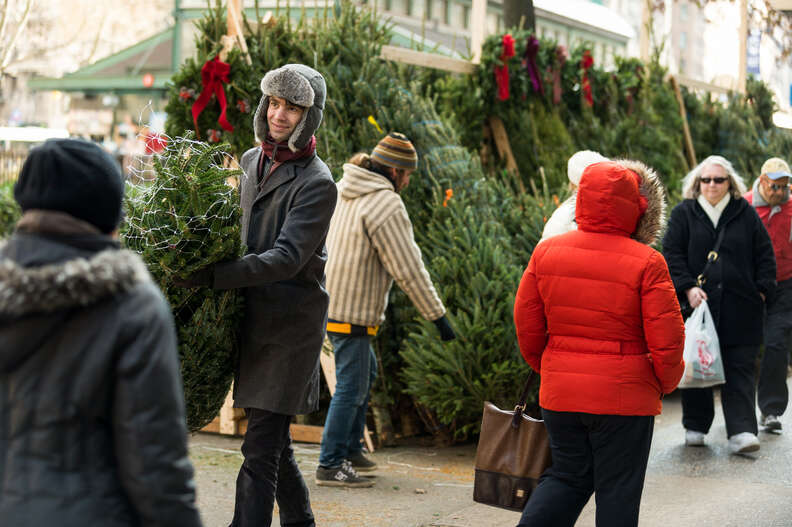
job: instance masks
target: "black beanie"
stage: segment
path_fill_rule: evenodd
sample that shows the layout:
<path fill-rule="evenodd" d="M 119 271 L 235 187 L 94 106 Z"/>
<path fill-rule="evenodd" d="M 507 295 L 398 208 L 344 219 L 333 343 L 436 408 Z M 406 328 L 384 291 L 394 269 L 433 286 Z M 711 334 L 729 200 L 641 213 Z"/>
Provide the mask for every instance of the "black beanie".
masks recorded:
<path fill-rule="evenodd" d="M 124 182 L 119 166 L 109 154 L 96 144 L 84 140 L 68 139 L 49 139 L 43 144 L 32 149 L 24 163 L 14 189 L 14 196 L 23 212 L 29 209 L 40 209 L 61 211 L 92 224 L 105 233 L 111 233 L 120 223 L 122 215 L 122 202 L 124 191 Z"/>

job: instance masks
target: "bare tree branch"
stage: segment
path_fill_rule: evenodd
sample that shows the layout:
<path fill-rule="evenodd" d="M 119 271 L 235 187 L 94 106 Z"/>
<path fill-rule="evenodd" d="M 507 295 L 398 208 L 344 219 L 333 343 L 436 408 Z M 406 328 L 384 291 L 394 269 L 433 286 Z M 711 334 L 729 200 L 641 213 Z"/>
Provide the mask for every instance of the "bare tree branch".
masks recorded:
<path fill-rule="evenodd" d="M 24 11 L 15 33 L 6 46 L 2 51 L 2 55 L 0 55 L 0 74 L 3 73 L 10 62 L 13 50 L 17 40 L 26 24 L 29 16 L 33 0 L 26 0 L 26 3 Z"/>

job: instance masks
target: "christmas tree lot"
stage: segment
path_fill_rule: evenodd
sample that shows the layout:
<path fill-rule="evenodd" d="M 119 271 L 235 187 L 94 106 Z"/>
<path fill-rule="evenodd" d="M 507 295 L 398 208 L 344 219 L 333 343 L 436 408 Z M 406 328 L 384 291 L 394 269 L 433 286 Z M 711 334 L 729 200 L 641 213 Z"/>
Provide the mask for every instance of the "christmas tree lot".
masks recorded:
<path fill-rule="evenodd" d="M 485 399 L 505 408 L 514 405 L 528 370 L 518 351 L 512 316 L 514 293 L 547 218 L 567 194 L 566 161 L 575 150 L 594 149 L 607 156 L 639 159 L 654 167 L 668 187 L 672 201 L 679 199 L 679 181 L 691 167 L 682 136 L 682 121 L 675 93 L 657 59 L 646 65 L 635 59 L 617 59 L 615 71 L 606 71 L 593 63 L 584 44 L 568 52 L 549 39 L 532 42 L 530 33 L 516 30 L 509 35 L 514 49 L 508 54 L 506 35 L 494 35 L 485 42 L 481 63 L 471 75 L 458 75 L 380 60 L 381 47 L 391 41 L 391 28 L 373 11 L 342 2 L 336 7 L 306 11 L 280 9 L 271 24 L 258 23 L 261 13 L 243 23 L 247 54 L 236 47 L 217 63 L 226 29 L 225 8 L 218 3 L 200 23 L 196 56 L 186 61 L 170 83 L 166 130 L 173 139 L 193 129 L 200 140 L 188 148 L 216 156 L 222 151 L 237 157 L 253 145 L 252 116 L 260 96 L 259 81 L 268 70 L 290 63 L 305 63 L 324 75 L 328 93 L 323 122 L 317 134 L 317 152 L 339 179 L 342 165 L 354 152 L 369 151 L 387 131 L 400 131 L 410 138 L 419 152 L 419 167 L 403 195 L 423 257 L 459 337 L 451 343 L 441 343 L 434 325 L 422 319 L 397 287 L 392 291 L 386 321 L 375 342 L 380 371 L 371 401 L 380 441 L 388 444 L 393 431 L 406 435 L 415 432 L 417 418 L 436 437 L 449 442 L 477 433 Z M 204 290 L 176 290 L 168 282 L 212 262 L 236 256 L 240 248 L 225 247 L 209 255 L 207 246 L 239 235 L 212 233 L 200 242 L 171 249 L 182 232 L 196 238 L 195 228 L 176 217 L 203 217 L 215 201 L 199 192 L 202 200 L 189 199 L 196 183 L 212 185 L 201 177 L 186 181 L 203 155 L 193 153 L 180 165 L 171 149 L 185 144 L 170 145 L 165 163 L 176 180 L 156 183 L 131 201 L 130 219 L 144 218 L 128 243 L 143 253 L 163 284 L 176 312 L 189 299 L 218 302 L 226 296 Z M 754 176 L 763 159 L 789 150 L 792 135 L 772 126 L 773 101 L 763 83 L 750 82 L 747 96 L 732 94 L 724 101 L 682 90 L 697 159 L 716 152 L 728 156 L 747 179 Z M 497 155 L 493 127 L 502 122 L 517 166 L 507 169 L 507 157 Z M 214 307 L 215 325 L 232 333 L 237 316 Z M 216 379 L 228 379 L 230 362 L 217 361 Z M 234 229 L 233 213 L 222 216 L 222 229 Z M 230 174 L 214 164 L 215 185 Z M 200 422 L 209 417 L 209 405 L 201 403 Z M 224 194 L 223 205 L 231 208 L 232 194 Z M 212 392 L 218 395 L 227 384 L 217 383 Z M 147 204 L 149 216 L 134 213 Z M 192 331 L 180 326 L 180 339 Z M 145 241 L 154 232 L 157 242 Z M 216 381 L 202 380 L 207 388 Z"/>
<path fill-rule="evenodd" d="M 234 259 L 241 255 L 240 228 L 240 212 L 236 190 L 226 180 L 237 176 L 237 171 L 225 168 L 227 145 L 212 145 L 192 140 L 190 134 L 183 138 L 171 139 L 165 151 L 154 159 L 155 178 L 152 182 L 128 186 L 126 203 L 127 217 L 123 235 L 124 245 L 140 254 L 171 305 L 176 323 L 186 403 L 187 428 L 194 431 L 201 429 L 216 416 L 230 387 L 235 359 L 235 336 L 241 305 L 237 291 L 217 291 L 207 288 L 184 288 L 174 285 L 175 281 L 186 277 L 209 264 Z"/>

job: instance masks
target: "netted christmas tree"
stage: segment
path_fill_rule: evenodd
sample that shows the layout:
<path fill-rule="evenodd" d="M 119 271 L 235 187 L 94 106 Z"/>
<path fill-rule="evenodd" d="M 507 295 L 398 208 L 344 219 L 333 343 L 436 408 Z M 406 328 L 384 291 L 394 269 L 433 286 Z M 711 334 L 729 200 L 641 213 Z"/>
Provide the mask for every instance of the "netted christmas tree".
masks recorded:
<path fill-rule="evenodd" d="M 164 152 L 154 157 L 153 164 L 155 177 L 151 182 L 130 186 L 127 193 L 127 217 L 122 239 L 127 247 L 141 254 L 152 275 L 164 292 L 172 308 L 178 332 L 179 348 L 187 411 L 187 423 L 190 430 L 198 430 L 207 424 L 217 415 L 231 384 L 235 364 L 236 328 L 241 315 L 241 300 L 236 290 L 216 291 L 206 287 L 194 288 L 177 287 L 174 283 L 214 263 L 235 259 L 241 255 L 239 198 L 236 189 L 228 183 L 240 174 L 236 169 L 227 168 L 232 159 L 225 152 L 229 145 L 209 145 L 188 137 L 170 139 Z"/>
<path fill-rule="evenodd" d="M 0 186 L 0 238 L 4 238 L 8 236 L 12 233 L 16 223 L 22 213 L 13 196 L 13 183 L 5 183 Z"/>

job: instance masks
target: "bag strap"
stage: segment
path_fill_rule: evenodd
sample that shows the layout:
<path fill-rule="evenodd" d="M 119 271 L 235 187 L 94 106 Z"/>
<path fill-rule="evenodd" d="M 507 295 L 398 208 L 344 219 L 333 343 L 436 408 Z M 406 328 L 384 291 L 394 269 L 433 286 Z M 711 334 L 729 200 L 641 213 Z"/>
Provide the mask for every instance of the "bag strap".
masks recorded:
<path fill-rule="evenodd" d="M 512 428 L 519 428 L 521 418 L 527 403 L 527 399 L 534 380 L 538 378 L 536 374 L 535 370 L 531 369 L 527 381 L 517 405 L 515 407 L 512 422 Z"/>
<path fill-rule="evenodd" d="M 702 287 L 707 281 L 706 273 L 714 262 L 719 258 L 719 250 L 725 234 L 725 225 L 718 234 L 715 244 L 707 256 L 707 261 L 702 271 L 697 277 L 696 282 L 698 287 Z"/>

